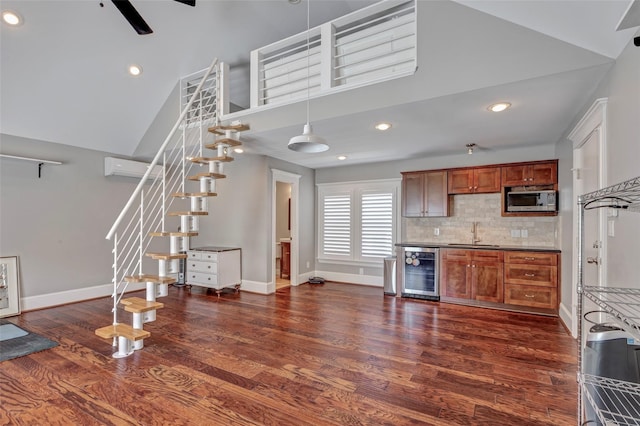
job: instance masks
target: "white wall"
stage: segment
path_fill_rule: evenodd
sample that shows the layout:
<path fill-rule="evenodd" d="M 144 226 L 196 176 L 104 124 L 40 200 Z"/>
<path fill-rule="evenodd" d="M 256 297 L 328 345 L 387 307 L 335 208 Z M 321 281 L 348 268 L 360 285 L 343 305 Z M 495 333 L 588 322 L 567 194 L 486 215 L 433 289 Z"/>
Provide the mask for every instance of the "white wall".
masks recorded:
<path fill-rule="evenodd" d="M 0 256 L 19 256 L 23 310 L 111 294 L 112 262 L 111 243 L 104 238 L 138 181 L 135 178 L 104 177 L 104 157 L 113 154 L 1 134 L 2 153 L 61 161 L 63 165 L 44 165 L 39 180 L 37 163 L 6 159 L 0 159 Z"/>
<path fill-rule="evenodd" d="M 607 157 L 606 162 L 606 185 L 614 184 L 640 175 L 640 49 L 630 41 L 613 66 L 568 127 L 566 133 L 570 132 L 597 98 L 608 98 L 606 124 Z M 573 153 L 571 141 L 564 139 L 557 146 L 556 152 L 560 162 L 559 171 L 560 207 L 559 222 L 561 249 L 563 253 L 561 266 L 562 304 L 561 308 L 567 315 L 571 313 L 570 297 L 574 291 L 574 277 L 576 272 L 572 262 L 572 255 L 576 244 L 573 232 L 573 221 L 576 197 L 572 190 L 573 176 L 570 170 L 573 166 Z M 613 219 L 615 236 L 607 239 L 607 283 L 612 286 L 640 288 L 640 269 L 637 261 L 640 250 L 640 215 L 635 213 L 621 212 L 620 217 Z M 564 320 L 573 321 L 576 319 L 568 316 Z"/>

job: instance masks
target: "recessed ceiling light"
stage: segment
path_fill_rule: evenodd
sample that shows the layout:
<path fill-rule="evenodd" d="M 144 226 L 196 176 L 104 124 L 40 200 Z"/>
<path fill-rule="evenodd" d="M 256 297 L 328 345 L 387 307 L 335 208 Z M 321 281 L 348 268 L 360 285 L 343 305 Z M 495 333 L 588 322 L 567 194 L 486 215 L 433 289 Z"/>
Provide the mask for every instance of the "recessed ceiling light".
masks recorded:
<path fill-rule="evenodd" d="M 489 106 L 487 109 L 492 112 L 501 112 L 507 109 L 511 106 L 511 103 L 507 102 L 499 102 L 501 103 L 496 103 Z"/>
<path fill-rule="evenodd" d="M 2 20 L 9 25 L 14 26 L 16 26 L 21 25 L 23 21 L 21 17 L 18 13 L 8 10 L 4 10 L 6 11 L 2 11 Z"/>
<path fill-rule="evenodd" d="M 141 66 L 136 64 L 133 64 L 129 66 L 128 69 L 129 74 L 133 76 L 137 76 L 141 75 L 143 70 Z"/>
<path fill-rule="evenodd" d="M 235 147 L 234 152 L 239 154 L 244 152 L 245 151 L 241 148 L 236 148 Z"/>
<path fill-rule="evenodd" d="M 341 155 L 336 158 L 341 161 L 343 160 L 346 160 L 347 157 L 343 155 Z"/>
<path fill-rule="evenodd" d="M 385 131 L 391 128 L 392 126 L 392 125 L 388 123 L 383 122 L 375 125 L 376 130 Z"/>

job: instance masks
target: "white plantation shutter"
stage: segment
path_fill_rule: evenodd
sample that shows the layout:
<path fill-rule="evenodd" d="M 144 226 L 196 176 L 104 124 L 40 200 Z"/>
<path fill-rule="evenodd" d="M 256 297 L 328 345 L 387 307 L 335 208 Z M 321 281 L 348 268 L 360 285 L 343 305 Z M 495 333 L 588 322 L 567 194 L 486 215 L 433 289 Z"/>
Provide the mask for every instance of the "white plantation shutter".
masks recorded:
<path fill-rule="evenodd" d="M 326 256 L 342 256 L 347 257 L 351 256 L 351 198 L 349 194 L 344 195 L 328 195 L 324 197 L 323 204 L 323 225 L 322 254 Z"/>
<path fill-rule="evenodd" d="M 401 180 L 381 180 L 376 181 L 318 184 L 318 259 L 328 263 L 381 266 L 381 259 L 394 253 L 394 245 L 396 241 L 397 219 L 397 199 Z"/>
<path fill-rule="evenodd" d="M 361 256 L 364 258 L 382 258 L 393 254 L 393 192 L 380 192 L 378 193 L 363 193 L 361 197 Z"/>

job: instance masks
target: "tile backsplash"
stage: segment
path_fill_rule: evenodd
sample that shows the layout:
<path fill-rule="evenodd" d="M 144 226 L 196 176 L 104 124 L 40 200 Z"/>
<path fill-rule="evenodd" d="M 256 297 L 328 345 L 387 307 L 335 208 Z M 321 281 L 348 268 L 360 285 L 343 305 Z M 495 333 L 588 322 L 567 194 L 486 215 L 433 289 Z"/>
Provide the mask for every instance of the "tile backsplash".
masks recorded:
<path fill-rule="evenodd" d="M 477 235 L 481 244 L 493 244 L 515 246 L 557 247 L 556 237 L 558 222 L 558 216 L 538 217 L 501 217 L 501 194 L 497 193 L 490 194 L 466 194 L 453 196 L 451 217 L 417 218 L 403 218 L 404 228 L 403 241 L 420 242 L 471 243 L 472 237 L 472 222 L 478 222 Z"/>

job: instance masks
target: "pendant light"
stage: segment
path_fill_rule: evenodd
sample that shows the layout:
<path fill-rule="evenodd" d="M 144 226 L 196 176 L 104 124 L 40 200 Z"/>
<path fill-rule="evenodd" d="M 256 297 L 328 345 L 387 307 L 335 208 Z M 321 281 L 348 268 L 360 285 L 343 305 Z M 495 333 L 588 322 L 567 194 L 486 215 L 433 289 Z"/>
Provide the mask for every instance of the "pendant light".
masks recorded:
<path fill-rule="evenodd" d="M 294 151 L 306 153 L 316 153 L 323 152 L 329 149 L 329 147 L 324 138 L 314 134 L 309 119 L 310 89 L 310 0 L 307 0 L 307 106 L 307 119 L 302 135 L 295 136 L 291 138 L 288 144 L 288 148 Z"/>

